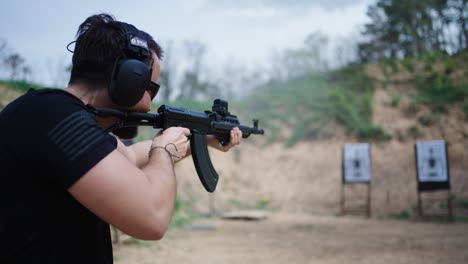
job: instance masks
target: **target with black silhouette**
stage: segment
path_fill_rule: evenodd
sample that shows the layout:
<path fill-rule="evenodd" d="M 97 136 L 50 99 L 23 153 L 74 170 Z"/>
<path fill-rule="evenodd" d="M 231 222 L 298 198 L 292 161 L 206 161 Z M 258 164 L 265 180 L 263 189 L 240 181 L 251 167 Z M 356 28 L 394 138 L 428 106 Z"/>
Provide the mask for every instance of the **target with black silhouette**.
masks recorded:
<path fill-rule="evenodd" d="M 371 191 L 371 165 L 370 144 L 366 143 L 348 143 L 342 145 L 342 177 L 341 200 L 341 207 L 342 215 L 351 210 L 346 208 L 345 185 L 350 184 L 363 184 L 367 185 L 366 210 L 367 216 L 370 217 L 370 207 L 371 201 L 370 197 Z"/>
<path fill-rule="evenodd" d="M 450 189 L 449 172 L 447 149 L 445 141 L 439 140 L 435 140 L 433 141 L 418 141 L 415 145 L 416 164 L 418 187 L 419 191 L 432 190 L 437 190 Z"/>
<path fill-rule="evenodd" d="M 420 216 L 424 216 L 421 194 L 421 192 L 444 190 L 448 191 L 447 205 L 448 213 L 448 217 L 452 220 L 452 204 L 450 190 L 450 186 L 449 167 L 447 145 L 445 141 L 441 140 L 434 140 L 430 141 L 420 141 L 416 142 L 415 147 L 416 173 L 418 190 L 418 207 Z"/>
<path fill-rule="evenodd" d="M 371 178 L 370 161 L 370 145 L 366 143 L 360 143 L 356 144 L 343 144 L 343 182 L 348 183 L 366 183 L 370 182 Z"/>

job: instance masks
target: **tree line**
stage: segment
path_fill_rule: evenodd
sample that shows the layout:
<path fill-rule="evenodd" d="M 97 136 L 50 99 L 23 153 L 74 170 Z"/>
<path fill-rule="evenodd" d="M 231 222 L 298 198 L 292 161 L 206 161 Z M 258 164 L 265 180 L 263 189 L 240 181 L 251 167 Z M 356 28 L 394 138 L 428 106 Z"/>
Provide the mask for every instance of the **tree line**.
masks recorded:
<path fill-rule="evenodd" d="M 10 52 L 6 39 L 0 39 L 0 70 L 5 72 L 3 75 L 11 80 L 26 80 L 31 73 L 31 67 L 26 64 L 26 60 L 17 52 Z M 5 76 L 7 71 L 9 71 L 9 76 Z"/>
<path fill-rule="evenodd" d="M 230 61 L 218 68 L 216 74 L 208 65 L 207 48 L 205 44 L 196 40 L 186 40 L 177 47 L 173 42 L 169 42 L 164 45 L 164 53 L 159 81 L 162 88 L 157 98 L 164 101 L 185 99 L 189 98 L 194 99 L 204 99 L 216 96 L 230 99 L 239 95 L 242 90 L 247 90 L 259 81 L 258 73 L 264 70 L 249 71 L 243 64 Z M 31 67 L 22 55 L 9 46 L 6 39 L 0 38 L 0 79 L 16 82 L 17 81 L 32 82 L 33 72 Z M 70 74 L 72 66 L 69 62 L 64 62 L 54 63 L 47 61 L 49 73 L 54 80 L 52 86 L 57 87 L 63 87 L 68 79 L 66 76 Z"/>
<path fill-rule="evenodd" d="M 432 51 L 439 51 L 448 54 L 454 54 L 468 48 L 468 0 L 379 0 L 374 4 L 369 6 L 367 13 L 370 22 L 364 25 L 363 37 L 367 39 L 358 45 L 358 56 L 361 62 L 377 61 L 385 58 L 398 59 L 417 56 Z"/>
<path fill-rule="evenodd" d="M 319 32 L 313 32 L 306 36 L 301 47 L 273 52 L 269 62 L 249 68 L 241 62 L 230 59 L 223 65 L 214 66 L 208 57 L 208 50 L 205 44 L 199 41 L 188 40 L 177 46 L 171 42 L 164 44 L 165 54 L 162 62 L 160 81 L 162 88 L 158 97 L 165 101 L 190 98 L 195 99 L 211 98 L 215 96 L 231 99 L 247 93 L 254 87 L 269 82 L 282 81 L 307 74 L 327 71 L 331 68 L 338 68 L 353 63 L 376 62 L 383 59 L 399 59 L 417 56 L 433 51 L 440 51 L 447 54 L 453 54 L 468 49 L 468 0 L 377 0 L 376 4 L 369 5 L 367 13 L 370 22 L 362 26 L 362 32 L 351 39 L 337 39 L 334 48 L 326 34 Z M 6 40 L 0 38 L 0 78 L 8 78 L 14 80 L 30 81 L 32 70 L 23 57 L 9 48 Z M 56 66 L 49 65 L 49 68 L 61 67 L 61 69 L 49 69 L 57 80 L 65 80 L 64 75 L 72 69 L 69 63 L 62 63 Z M 61 83 L 56 86 L 62 86 L 67 84 Z"/>

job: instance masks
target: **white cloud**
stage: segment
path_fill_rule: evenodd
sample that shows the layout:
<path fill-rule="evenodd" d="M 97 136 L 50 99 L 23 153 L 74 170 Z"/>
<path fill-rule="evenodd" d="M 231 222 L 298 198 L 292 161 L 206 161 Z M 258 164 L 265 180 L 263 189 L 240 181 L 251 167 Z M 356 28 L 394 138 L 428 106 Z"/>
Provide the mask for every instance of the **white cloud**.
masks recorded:
<path fill-rule="evenodd" d="M 233 58 L 237 61 L 253 64 L 265 63 L 273 50 L 282 50 L 300 46 L 307 35 L 315 31 L 320 31 L 332 38 L 347 35 L 356 30 L 357 25 L 364 23 L 368 4 L 376 0 L 299 0 L 291 1 L 269 0 L 239 0 L 235 1 L 223 0 L 177 0 L 167 1 L 143 0 L 134 5 L 129 5 L 127 0 L 104 0 L 100 1 L 84 0 L 79 2 L 66 0 L 45 0 L 35 9 L 28 8 L 29 4 L 27 0 L 7 1 L 3 6 L 5 15 L 0 17 L 0 38 L 6 38 L 13 49 L 26 57 L 27 61 L 31 63 L 36 76 L 47 76 L 39 72 L 45 67 L 46 60 L 56 61 L 64 57 L 71 58 L 71 56 L 65 49 L 66 44 L 72 40 L 78 26 L 87 16 L 101 12 L 107 12 L 115 15 L 117 19 L 131 23 L 153 35 L 162 44 L 170 40 L 179 43 L 186 39 L 199 41 L 207 45 L 210 66 L 224 65 L 229 58 Z M 57 9 L 69 11 L 63 13 Z"/>
<path fill-rule="evenodd" d="M 294 7 L 285 8 L 276 6 L 256 5 L 235 7 L 208 9 L 203 10 L 203 18 L 198 22 L 201 27 L 205 29 L 198 32 L 197 38 L 209 45 L 209 51 L 213 60 L 222 60 L 231 57 L 236 57 L 242 60 L 256 63 L 268 60 L 273 50 L 281 50 L 300 47 L 308 34 L 319 31 L 330 37 L 332 43 L 335 38 L 347 36 L 357 31 L 358 27 L 366 22 L 366 12 L 369 1 L 362 0 L 357 4 L 340 8 L 328 9 L 314 5 L 306 6 L 302 8 Z"/>
<path fill-rule="evenodd" d="M 232 16 L 237 16 L 241 18 L 258 20 L 275 18 L 276 17 L 281 16 L 280 11 L 279 9 L 271 7 L 264 7 L 258 6 L 256 7 L 245 8 L 237 9 L 231 8 L 227 10 L 227 15 Z"/>

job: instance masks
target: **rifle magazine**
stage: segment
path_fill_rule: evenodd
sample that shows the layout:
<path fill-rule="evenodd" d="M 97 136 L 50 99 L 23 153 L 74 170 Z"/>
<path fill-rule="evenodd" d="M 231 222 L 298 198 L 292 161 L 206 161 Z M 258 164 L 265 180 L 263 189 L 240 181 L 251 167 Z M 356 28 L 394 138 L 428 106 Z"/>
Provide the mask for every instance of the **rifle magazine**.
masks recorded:
<path fill-rule="evenodd" d="M 198 175 L 201 182 L 205 189 L 209 192 L 213 192 L 216 188 L 219 178 L 217 173 L 213 166 L 209 155 L 207 141 L 205 134 L 196 133 L 192 131 L 192 134 L 190 139 L 190 143 L 192 154 L 192 158 Z"/>

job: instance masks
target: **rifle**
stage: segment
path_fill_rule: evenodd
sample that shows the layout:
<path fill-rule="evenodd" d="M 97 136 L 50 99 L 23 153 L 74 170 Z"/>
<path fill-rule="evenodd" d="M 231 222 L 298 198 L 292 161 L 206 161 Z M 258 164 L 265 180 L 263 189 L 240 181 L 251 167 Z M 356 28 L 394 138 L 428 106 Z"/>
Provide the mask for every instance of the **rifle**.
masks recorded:
<path fill-rule="evenodd" d="M 116 129 L 127 127 L 150 126 L 154 128 L 163 129 L 171 127 L 183 127 L 187 128 L 191 131 L 190 140 L 190 144 L 192 152 L 192 157 L 197 173 L 204 188 L 209 192 L 213 192 L 216 188 L 219 177 L 213 166 L 209 155 L 206 135 L 214 135 L 223 146 L 227 145 L 230 140 L 230 132 L 232 128 L 237 127 L 242 131 L 242 137 L 246 138 L 253 134 L 264 134 L 264 130 L 258 128 L 258 119 L 253 119 L 253 127 L 244 126 L 240 124 L 237 116 L 231 114 L 228 110 L 228 102 L 217 98 L 213 103 L 212 110 L 207 110 L 203 112 L 196 112 L 184 108 L 166 105 L 163 105 L 158 108 L 157 113 L 146 113 L 125 111 L 107 108 L 97 108 L 87 105 L 95 115 L 103 117 L 115 117 L 120 118 L 118 122 L 107 130 L 111 132 Z"/>

